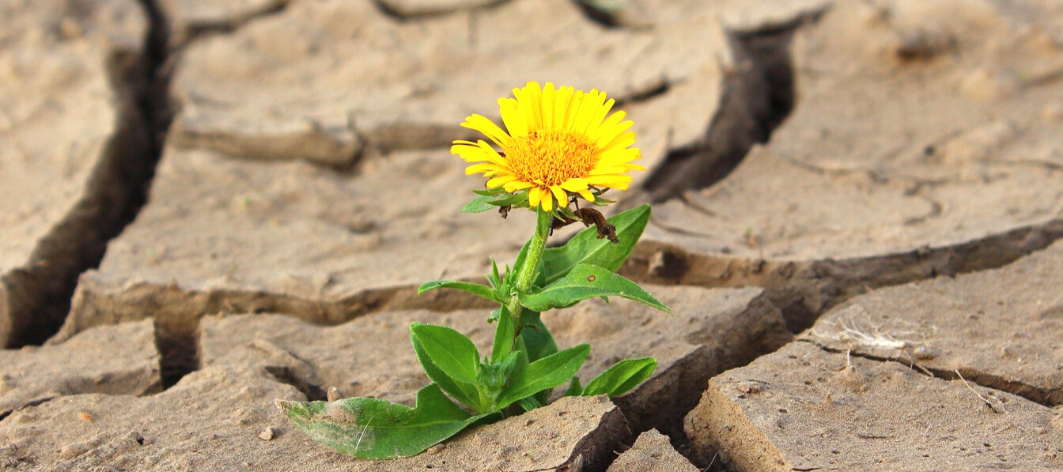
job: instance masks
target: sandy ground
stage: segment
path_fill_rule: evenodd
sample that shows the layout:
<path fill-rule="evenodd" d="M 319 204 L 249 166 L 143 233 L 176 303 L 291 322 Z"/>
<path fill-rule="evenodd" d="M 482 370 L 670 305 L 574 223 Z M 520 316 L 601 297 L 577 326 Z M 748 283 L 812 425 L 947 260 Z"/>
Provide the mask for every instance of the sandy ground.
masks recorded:
<path fill-rule="evenodd" d="M 0 309 L 0 470 L 616 470 L 731 470 L 1063 470 L 1063 242 L 1063 63 L 1063 4 L 1052 0 L 235 0 L 109 0 L 97 2 L 13 0 L 0 8 Z M 509 263 L 532 228 L 530 215 L 459 214 L 480 180 L 466 175 L 447 145 L 471 134 L 457 125 L 471 112 L 498 119 L 495 100 L 530 80 L 606 90 L 633 118 L 646 168 L 611 211 L 651 202 L 654 216 L 622 274 L 640 282 L 675 310 L 673 318 L 628 302 L 588 303 L 543 315 L 561 345 L 592 343 L 594 350 L 580 377 L 591 377 L 624 357 L 655 356 L 661 367 L 647 383 L 620 398 L 567 399 L 527 415 L 471 430 L 421 456 L 397 462 L 360 462 L 315 444 L 288 424 L 271 402 L 359 395 L 409 403 L 424 382 L 406 340 L 410 321 L 448 324 L 488 344 L 487 304 L 453 292 L 416 296 L 416 285 L 434 277 L 477 279 L 489 269 L 489 256 Z"/>

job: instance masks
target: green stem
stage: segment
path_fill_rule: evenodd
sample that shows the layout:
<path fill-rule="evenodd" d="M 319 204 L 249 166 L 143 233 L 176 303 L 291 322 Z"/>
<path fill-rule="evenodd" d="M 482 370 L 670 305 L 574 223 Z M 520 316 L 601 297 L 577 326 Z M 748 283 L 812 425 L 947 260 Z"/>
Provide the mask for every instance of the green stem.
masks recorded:
<path fill-rule="evenodd" d="M 514 318 L 516 328 L 515 335 L 519 337 L 522 324 L 522 307 L 519 300 L 519 294 L 525 294 L 529 292 L 536 277 L 538 268 L 553 221 L 553 213 L 544 211 L 541 207 L 536 209 L 538 217 L 535 232 L 531 239 L 523 265 L 517 275 L 517 281 L 515 291 L 507 307 Z"/>

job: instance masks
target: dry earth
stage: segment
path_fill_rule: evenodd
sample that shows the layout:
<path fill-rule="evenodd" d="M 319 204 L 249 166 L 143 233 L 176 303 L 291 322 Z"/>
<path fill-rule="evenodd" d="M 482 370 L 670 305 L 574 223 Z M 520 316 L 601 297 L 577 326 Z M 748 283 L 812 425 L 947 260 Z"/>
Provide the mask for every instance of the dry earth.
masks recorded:
<path fill-rule="evenodd" d="M 108 240 L 116 235 L 152 164 L 147 160 L 149 133 L 135 102 L 145 87 L 147 20 L 134 0 L 109 0 L 79 7 L 63 0 L 35 1 L 6 1 L 0 8 L 0 115 L 0 228 L 0 345 L 42 341 L 61 324 L 69 306 L 69 293 L 81 271 L 99 261 Z"/>
<path fill-rule="evenodd" d="M 10 0 L 0 5 L 0 339 L 0 469 L 7 470 L 667 470 L 1063 470 L 1063 241 L 1063 164 L 1063 4 L 1054 0 L 186 0 Z M 477 279 L 489 269 L 489 255 L 509 263 L 533 225 L 528 215 L 458 214 L 481 180 L 465 176 L 447 144 L 470 133 L 457 125 L 471 112 L 498 119 L 495 100 L 530 79 L 606 90 L 634 119 L 646 167 L 617 208 L 653 202 L 653 219 L 622 274 L 642 282 L 676 312 L 671 317 L 625 301 L 592 302 L 543 315 L 561 346 L 590 342 L 595 349 L 580 376 L 588 379 L 623 358 L 653 355 L 661 364 L 649 382 L 619 398 L 567 398 L 526 415 L 474 429 L 413 459 L 378 463 L 354 460 L 317 445 L 288 424 L 271 402 L 359 395 L 408 402 L 425 381 L 409 348 L 408 325 L 414 321 L 448 324 L 488 347 L 487 305 L 456 293 L 415 294 L 418 283 L 435 278 Z"/>
<path fill-rule="evenodd" d="M 643 264 L 629 271 L 659 281 L 718 286 L 755 285 L 768 287 L 773 301 L 786 313 L 792 328 L 805 328 L 835 301 L 874 287 L 996 266 L 1047 245 L 1063 233 L 1063 155 L 1059 131 L 1063 125 L 1063 59 L 1058 2 L 948 1 L 901 0 L 877 2 L 836 2 L 812 24 L 791 30 L 796 107 L 767 143 L 756 148 L 720 184 L 688 193 L 655 207 L 655 219 L 642 246 Z"/>

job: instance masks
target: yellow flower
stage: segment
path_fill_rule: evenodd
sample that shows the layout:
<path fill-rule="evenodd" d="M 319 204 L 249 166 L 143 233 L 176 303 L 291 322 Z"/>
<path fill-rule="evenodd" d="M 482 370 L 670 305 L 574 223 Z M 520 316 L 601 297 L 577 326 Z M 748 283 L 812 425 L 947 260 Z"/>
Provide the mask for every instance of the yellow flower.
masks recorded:
<path fill-rule="evenodd" d="M 509 193 L 527 189 L 530 208 L 534 210 L 540 206 L 546 211 L 569 205 L 569 193 L 578 194 L 588 201 L 595 201 L 590 187 L 626 190 L 632 179 L 627 172 L 646 169 L 631 162 L 641 158 L 640 149 L 631 147 L 635 142 L 635 133 L 628 130 L 634 123 L 624 120 L 626 113 L 620 110 L 606 117 L 616 100 L 606 100 L 606 94 L 593 89 L 588 93 L 569 87 L 557 88 L 550 82 L 543 89 L 537 82 L 529 82 L 524 88 L 514 89 L 514 98 L 503 98 L 498 101 L 507 132 L 479 113 L 467 117 L 461 126 L 479 131 L 500 148 L 500 152 L 483 140 L 476 142 L 455 140 L 451 152 L 460 155 L 466 162 L 477 163 L 466 168 L 466 174 L 482 173 L 488 178 L 487 187 L 491 189 L 502 187 Z"/>

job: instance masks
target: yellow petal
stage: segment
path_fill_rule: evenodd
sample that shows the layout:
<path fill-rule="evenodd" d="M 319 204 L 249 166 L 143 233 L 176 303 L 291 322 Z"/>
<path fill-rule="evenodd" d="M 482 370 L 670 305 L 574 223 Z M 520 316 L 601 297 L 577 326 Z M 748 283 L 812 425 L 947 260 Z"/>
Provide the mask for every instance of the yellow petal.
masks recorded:
<path fill-rule="evenodd" d="M 538 130 L 543 128 L 543 118 L 542 113 L 543 109 L 542 100 L 542 91 L 538 82 L 530 82 L 526 85 L 524 94 L 526 99 L 529 103 L 528 108 L 530 112 L 528 116 L 529 124 L 529 131 Z"/>
<path fill-rule="evenodd" d="M 554 110 L 556 99 L 556 91 L 553 83 L 547 81 L 543 94 L 542 114 L 543 126 L 544 129 L 553 129 Z"/>
<path fill-rule="evenodd" d="M 579 191 L 579 193 L 586 201 L 594 203 L 595 199 L 593 193 L 586 189 L 584 190 Z"/>
<path fill-rule="evenodd" d="M 531 91 L 527 88 L 516 88 L 512 90 L 517 103 L 517 111 L 519 118 L 524 124 L 526 132 L 529 133 L 536 130 L 533 121 L 533 113 L 531 109 L 532 101 L 529 97 Z"/>
<path fill-rule="evenodd" d="M 606 153 L 619 149 L 625 148 L 634 144 L 636 140 L 636 136 L 634 132 L 628 131 L 616 137 L 606 145 L 600 148 L 597 153 L 599 155 L 603 155 Z"/>
<path fill-rule="evenodd" d="M 596 187 L 609 188 L 620 190 L 628 190 L 629 182 L 617 181 L 605 181 L 602 183 L 596 183 L 595 185 Z"/>
<path fill-rule="evenodd" d="M 587 179 L 590 184 L 599 187 L 606 187 L 622 189 L 626 189 L 628 183 L 632 181 L 632 177 L 625 175 L 608 175 L 604 176 L 594 176 Z"/>
<path fill-rule="evenodd" d="M 532 187 L 529 191 L 529 205 L 531 208 L 535 208 L 539 206 L 541 197 L 542 196 L 540 187 Z"/>
<path fill-rule="evenodd" d="M 542 194 L 541 203 L 544 210 L 548 212 L 553 210 L 553 197 L 550 192 L 546 189 L 540 189 L 540 193 Z"/>
<path fill-rule="evenodd" d="M 571 129 L 574 127 L 576 115 L 585 98 L 585 93 L 580 90 L 576 90 L 566 112 L 564 122 L 562 129 Z"/>
<path fill-rule="evenodd" d="M 511 140 L 510 136 L 493 122 L 484 116 L 477 114 L 473 114 L 466 118 L 467 119 L 460 126 L 478 131 L 482 133 L 501 147 L 506 147 Z"/>
<path fill-rule="evenodd" d="M 553 129 L 565 129 L 565 120 L 567 115 L 567 111 L 572 99 L 574 92 L 574 88 L 570 87 L 561 87 L 558 91 L 555 106 L 553 111 L 554 115 L 553 124 Z"/>
<path fill-rule="evenodd" d="M 623 148 L 615 147 L 607 152 L 599 151 L 595 153 L 598 158 L 596 166 L 605 166 L 622 164 L 636 160 L 641 159 L 642 156 L 639 148 Z"/>
<path fill-rule="evenodd" d="M 510 135 L 516 138 L 527 136 L 527 128 L 525 123 L 518 110 L 518 100 L 509 98 L 503 98 L 498 100 L 499 106 L 503 121 Z"/>
<path fill-rule="evenodd" d="M 598 137 L 595 143 L 599 149 L 606 149 L 614 142 L 624 136 L 628 129 L 633 125 L 633 121 L 628 120 L 615 125 Z"/>
<path fill-rule="evenodd" d="M 593 132 L 597 132 L 601 125 L 603 120 L 611 109 L 615 102 L 614 98 L 609 100 L 600 105 L 595 113 L 591 118 L 588 124 L 586 131 L 589 134 Z M 600 94 L 604 100 L 605 97 L 605 93 Z"/>
<path fill-rule="evenodd" d="M 520 181 L 518 180 L 505 184 L 505 192 L 512 193 L 521 190 L 529 188 L 533 186 L 533 184 L 526 182 Z"/>
<path fill-rule="evenodd" d="M 597 95 L 597 90 L 593 89 L 584 95 L 578 107 L 573 114 L 571 119 L 569 128 L 573 131 L 581 134 L 586 129 L 588 110 L 593 107 L 594 102 Z"/>
<path fill-rule="evenodd" d="M 588 184 L 586 180 L 581 178 L 568 179 L 568 180 L 561 184 L 561 188 L 562 188 L 568 191 L 577 192 L 588 189 Z"/>
<path fill-rule="evenodd" d="M 516 180 L 516 177 L 511 175 L 506 175 L 502 176 L 499 176 L 491 179 L 486 183 L 486 187 L 490 189 L 496 188 L 502 186 L 507 183 Z"/>
<path fill-rule="evenodd" d="M 481 149 L 477 146 L 461 145 L 453 145 L 450 153 L 459 155 L 464 160 L 468 162 L 478 162 L 488 160 Z"/>
<path fill-rule="evenodd" d="M 604 100 L 604 94 L 593 88 L 585 97 L 583 103 L 577 113 L 573 130 L 579 133 L 585 133 L 589 127 L 591 120 L 601 107 Z"/>
<path fill-rule="evenodd" d="M 593 169 L 587 174 L 590 176 L 597 176 L 606 175 L 621 174 L 627 172 L 627 168 L 620 166 L 612 166 L 614 167 L 598 168 Z"/>
<path fill-rule="evenodd" d="M 499 169 L 497 165 L 491 164 L 476 164 L 466 168 L 465 174 L 468 175 L 484 172 L 496 171 L 500 171 L 503 169 Z"/>
<path fill-rule="evenodd" d="M 553 194 L 557 198 L 558 204 L 558 208 L 566 207 L 568 203 L 568 196 L 564 190 L 559 186 L 553 186 L 549 188 Z"/>
<path fill-rule="evenodd" d="M 484 141 L 478 141 L 478 146 L 484 155 L 485 159 L 502 167 L 509 168 L 509 162 L 504 159 L 497 151 Z"/>
<path fill-rule="evenodd" d="M 622 110 L 618 110 L 607 118 L 594 129 L 588 131 L 588 138 L 597 144 L 600 142 L 600 138 L 606 133 L 614 129 L 626 116 L 626 112 Z"/>

